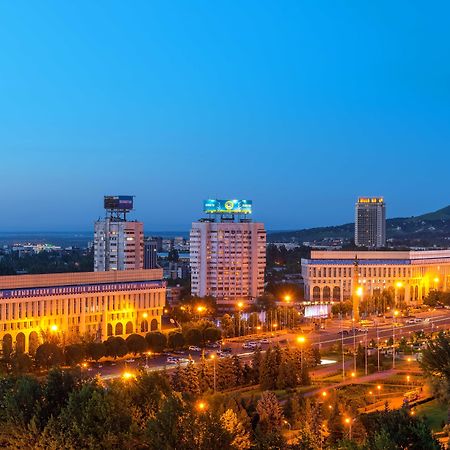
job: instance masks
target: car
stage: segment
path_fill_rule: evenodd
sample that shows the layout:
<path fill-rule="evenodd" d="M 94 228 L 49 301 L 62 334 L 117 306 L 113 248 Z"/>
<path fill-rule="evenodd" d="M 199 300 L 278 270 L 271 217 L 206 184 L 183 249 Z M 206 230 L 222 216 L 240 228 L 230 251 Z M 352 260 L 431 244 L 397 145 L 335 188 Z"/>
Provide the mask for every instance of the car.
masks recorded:
<path fill-rule="evenodd" d="M 242 345 L 243 350 L 244 349 L 256 349 L 257 345 L 256 343 L 252 342 L 247 342 Z"/>
<path fill-rule="evenodd" d="M 367 333 L 368 331 L 368 329 L 366 328 L 357 328 L 355 329 L 356 333 Z"/>
<path fill-rule="evenodd" d="M 208 348 L 219 348 L 220 346 L 220 344 L 216 342 L 209 342 L 211 343 L 207 343 L 206 346 Z"/>
<path fill-rule="evenodd" d="M 230 347 L 224 347 L 220 350 L 224 353 L 232 353 L 232 348 Z"/>
<path fill-rule="evenodd" d="M 135 360 L 131 358 L 130 359 L 126 359 L 125 362 L 130 363 L 135 362 Z"/>
<path fill-rule="evenodd" d="M 414 319 L 410 319 L 406 320 L 406 322 L 404 323 L 409 324 L 414 324 L 416 323 L 416 319 L 412 318 Z"/>
<path fill-rule="evenodd" d="M 268 338 L 263 338 L 258 341 L 262 344 L 269 344 L 270 342 Z"/>
<path fill-rule="evenodd" d="M 338 333 L 339 335 L 344 336 L 348 336 L 350 334 L 349 330 L 340 330 Z"/>
<path fill-rule="evenodd" d="M 177 357 L 170 356 L 168 357 L 167 358 L 167 363 L 170 364 L 176 364 L 181 360 Z"/>
<path fill-rule="evenodd" d="M 189 346 L 188 350 L 189 348 L 189 352 L 190 351 L 200 352 L 201 350 L 201 348 L 200 347 L 191 345 L 192 346 Z"/>

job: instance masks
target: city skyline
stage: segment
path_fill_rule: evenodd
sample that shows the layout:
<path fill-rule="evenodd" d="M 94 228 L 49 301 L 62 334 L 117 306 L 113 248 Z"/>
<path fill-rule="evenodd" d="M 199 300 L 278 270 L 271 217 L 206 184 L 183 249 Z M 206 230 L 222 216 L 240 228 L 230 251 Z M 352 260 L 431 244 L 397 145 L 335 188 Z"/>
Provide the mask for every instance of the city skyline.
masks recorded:
<path fill-rule="evenodd" d="M 352 222 L 354 200 L 359 196 L 384 195 L 389 206 L 389 217 L 407 217 L 448 206 L 446 171 L 449 164 L 450 119 L 448 82 L 450 63 L 446 57 L 450 49 L 450 32 L 445 22 L 450 5 L 439 1 L 435 8 L 409 2 L 373 4 L 350 3 L 342 6 L 326 1 L 276 4 L 256 2 L 210 6 L 208 2 L 187 3 L 139 2 L 126 9 L 118 2 L 73 5 L 53 3 L 22 6 L 5 2 L 0 7 L 3 25 L 0 29 L 4 57 L 0 63 L 0 146 L 4 170 L 1 186 L 4 193 L 1 231 L 88 230 L 101 214 L 101 198 L 108 193 L 131 193 L 137 197 L 134 216 L 152 230 L 187 230 L 200 216 L 204 198 L 252 198 L 255 218 L 270 230 L 295 229 Z M 323 201 L 328 203 L 326 211 L 316 206 Z"/>

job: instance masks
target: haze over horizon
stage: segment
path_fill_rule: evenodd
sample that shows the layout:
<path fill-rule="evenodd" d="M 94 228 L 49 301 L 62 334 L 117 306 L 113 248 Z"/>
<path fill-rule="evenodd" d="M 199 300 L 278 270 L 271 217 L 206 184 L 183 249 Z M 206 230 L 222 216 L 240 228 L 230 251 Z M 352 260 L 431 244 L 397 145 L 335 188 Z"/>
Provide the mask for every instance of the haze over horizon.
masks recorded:
<path fill-rule="evenodd" d="M 406 1 L 369 3 L 351 1 L 341 5 L 331 1 L 216 3 L 212 9 L 210 2 L 134 2 L 125 9 L 119 1 L 23 4 L 3 2 L 0 6 L 2 53 L 0 64 L 0 148 L 4 170 L 2 176 L 2 231 L 89 231 L 102 212 L 102 195 L 135 194 L 135 211 L 131 217 L 144 221 L 146 230 L 187 231 L 192 221 L 201 217 L 204 198 L 252 198 L 255 220 L 263 221 L 269 230 L 298 229 L 352 222 L 357 196 L 385 196 L 388 217 L 407 217 L 437 210 L 448 205 L 448 184 L 450 124 L 450 31 L 447 22 L 450 6 L 446 1 L 430 5 Z"/>

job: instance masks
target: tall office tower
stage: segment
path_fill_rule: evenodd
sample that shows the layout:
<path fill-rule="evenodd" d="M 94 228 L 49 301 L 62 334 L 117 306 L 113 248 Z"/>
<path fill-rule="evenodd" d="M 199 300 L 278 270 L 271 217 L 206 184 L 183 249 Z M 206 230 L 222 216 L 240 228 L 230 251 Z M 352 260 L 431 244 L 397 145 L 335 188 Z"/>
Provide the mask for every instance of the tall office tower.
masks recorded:
<path fill-rule="evenodd" d="M 94 271 L 98 272 L 114 270 L 130 270 L 143 268 L 143 250 L 144 244 L 143 223 L 136 221 L 127 221 L 127 213 L 133 209 L 133 196 L 104 196 L 104 206 L 106 211 L 106 215 L 105 219 L 95 222 L 94 244 Z"/>
<path fill-rule="evenodd" d="M 378 248 L 386 246 L 386 218 L 385 203 L 383 197 L 359 197 L 355 207 L 355 244 L 358 246 L 362 246 L 370 248 Z"/>
<path fill-rule="evenodd" d="M 154 269 L 158 267 L 157 262 L 157 248 L 158 244 L 155 240 L 151 239 L 148 239 L 144 241 L 144 269 Z"/>
<path fill-rule="evenodd" d="M 192 224 L 190 240 L 191 287 L 193 296 L 212 296 L 216 298 L 218 305 L 222 309 L 235 308 L 237 299 L 250 301 L 263 294 L 264 288 L 264 274 L 266 263 L 266 233 L 263 223 L 255 223 L 249 218 L 252 208 L 252 202 L 244 200 L 207 200 L 204 204 L 204 210 L 209 216 Z"/>

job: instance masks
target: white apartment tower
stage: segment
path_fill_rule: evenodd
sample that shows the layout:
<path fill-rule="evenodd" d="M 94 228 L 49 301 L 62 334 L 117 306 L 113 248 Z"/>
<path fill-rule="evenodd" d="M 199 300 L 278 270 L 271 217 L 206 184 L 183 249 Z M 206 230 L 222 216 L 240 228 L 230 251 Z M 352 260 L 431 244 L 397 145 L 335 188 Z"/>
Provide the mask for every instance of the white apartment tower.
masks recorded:
<path fill-rule="evenodd" d="M 264 276 L 266 261 L 266 232 L 262 223 L 253 222 L 247 218 L 251 211 L 251 202 L 240 200 L 208 200 L 205 204 L 205 211 L 210 217 L 193 223 L 190 235 L 191 288 L 192 294 L 200 297 L 209 296 L 215 297 L 219 306 L 225 309 L 235 305 L 236 300 L 252 300 L 264 293 Z"/>
<path fill-rule="evenodd" d="M 386 246 L 386 211 L 384 199 L 381 197 L 359 197 L 355 207 L 355 245 L 371 248 L 378 248 Z"/>
<path fill-rule="evenodd" d="M 125 214 L 132 209 L 133 198 L 129 196 L 117 196 L 115 197 L 105 197 L 105 208 L 107 211 L 107 218 L 95 222 L 94 239 L 94 271 L 98 272 L 116 270 L 129 270 L 142 269 L 144 265 L 144 238 L 143 223 L 136 221 L 128 221 Z"/>

